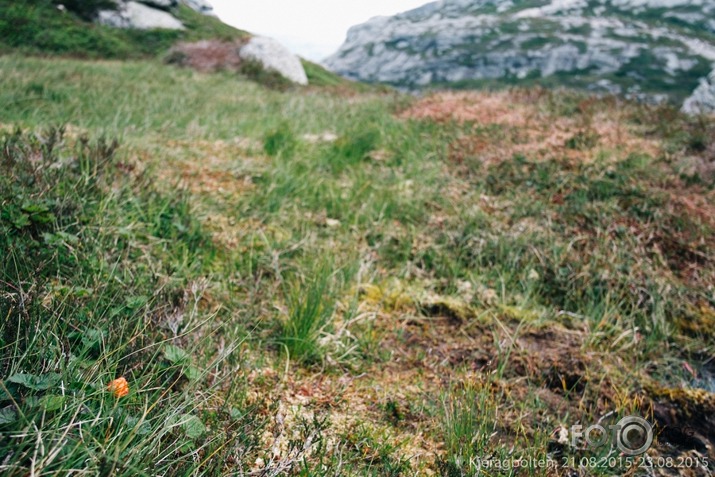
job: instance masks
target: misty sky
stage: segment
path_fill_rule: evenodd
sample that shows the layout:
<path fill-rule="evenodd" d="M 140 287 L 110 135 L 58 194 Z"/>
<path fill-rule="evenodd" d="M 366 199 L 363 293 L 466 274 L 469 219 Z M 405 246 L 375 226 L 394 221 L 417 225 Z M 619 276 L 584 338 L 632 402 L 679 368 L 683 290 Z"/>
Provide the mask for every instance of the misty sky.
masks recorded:
<path fill-rule="evenodd" d="M 226 23 L 251 32 L 276 38 L 297 54 L 314 61 L 318 61 L 335 52 L 344 40 L 349 27 L 364 22 L 374 16 L 391 15 L 421 6 L 431 0 L 209 0 L 219 17 Z"/>

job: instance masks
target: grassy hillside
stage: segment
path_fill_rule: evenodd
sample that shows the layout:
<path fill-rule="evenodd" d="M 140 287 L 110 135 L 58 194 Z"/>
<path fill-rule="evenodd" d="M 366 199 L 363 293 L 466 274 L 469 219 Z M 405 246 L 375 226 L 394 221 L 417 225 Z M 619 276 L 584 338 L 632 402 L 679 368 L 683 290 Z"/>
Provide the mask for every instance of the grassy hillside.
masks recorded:
<path fill-rule="evenodd" d="M 574 449 L 557 442 L 559 428 L 640 413 L 663 425 L 669 415 L 690 430 L 687 436 L 663 433 L 648 455 L 701 459 L 693 475 L 707 475 L 703 458 L 712 459 L 715 292 L 714 127 L 709 119 L 687 120 L 674 111 L 538 90 L 440 95 L 419 100 L 384 94 L 341 95 L 315 89 L 280 92 L 225 74 L 204 75 L 154 63 L 21 58 L 0 56 L 0 244 L 0 474 L 67 474 L 82 468 L 99 475 L 499 475 L 625 475 L 625 468 L 582 464 L 581 459 L 608 457 L 610 448 Z M 477 470 L 479 459 L 548 456 L 560 465 L 551 469 Z M 127 396 L 110 385 L 122 376 L 129 383 Z"/>
<path fill-rule="evenodd" d="M 25 2 L 14 0 L 0 0 L 0 54 L 12 52 L 31 55 L 77 57 L 88 59 L 163 59 L 168 50 L 179 41 L 192 42 L 205 39 L 231 41 L 249 38 L 251 34 L 225 24 L 216 18 L 200 14 L 182 4 L 172 12 L 186 27 L 184 31 L 118 29 L 95 24 L 68 11 L 62 13 L 51 0 L 33 0 Z M 363 90 L 367 88 L 346 80 L 314 63 L 302 60 L 310 83 L 312 86 L 339 88 L 347 90 Z M 251 71 L 249 76 L 258 82 L 269 82 L 288 87 L 286 82 L 260 71 Z"/>
<path fill-rule="evenodd" d="M 185 25 L 186 29 L 182 31 L 164 30 L 153 30 L 149 31 L 113 28 L 94 24 L 83 19 L 70 12 L 60 12 L 50 0 L 32 0 L 25 2 L 19 2 L 15 0 L 0 0 L 0 50 L 18 50 L 24 53 L 47 55 L 77 56 L 91 58 L 121 59 L 154 57 L 161 56 L 177 41 L 194 41 L 202 39 L 215 39 L 230 40 L 247 37 L 247 33 L 229 26 L 215 18 L 202 15 L 182 5 L 173 12 Z"/>

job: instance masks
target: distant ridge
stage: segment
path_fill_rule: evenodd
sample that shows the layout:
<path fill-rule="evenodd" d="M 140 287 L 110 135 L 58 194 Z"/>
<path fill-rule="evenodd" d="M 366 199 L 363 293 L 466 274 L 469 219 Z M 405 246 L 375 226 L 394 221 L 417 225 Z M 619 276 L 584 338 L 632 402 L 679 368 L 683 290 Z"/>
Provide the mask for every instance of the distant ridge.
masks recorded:
<path fill-rule="evenodd" d="M 678 102 L 685 101 L 715 68 L 715 2 L 707 0 L 542 0 L 524 1 L 499 0 L 441 0 L 392 17 L 377 17 L 350 30 L 346 41 L 336 53 L 325 60 L 325 64 L 334 71 L 351 79 L 384 83 L 406 88 L 421 88 L 435 86 L 468 87 L 537 84 L 583 88 L 598 92 L 620 94 L 652 100 L 671 99 Z"/>

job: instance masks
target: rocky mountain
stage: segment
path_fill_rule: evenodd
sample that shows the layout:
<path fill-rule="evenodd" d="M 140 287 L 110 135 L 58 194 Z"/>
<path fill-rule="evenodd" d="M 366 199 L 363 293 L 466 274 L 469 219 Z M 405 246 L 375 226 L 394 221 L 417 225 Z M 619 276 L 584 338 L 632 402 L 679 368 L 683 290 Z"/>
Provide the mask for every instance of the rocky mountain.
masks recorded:
<path fill-rule="evenodd" d="M 352 79 L 385 83 L 406 88 L 437 86 L 468 87 L 529 84 L 558 85 L 659 100 L 669 98 L 681 102 L 690 110 L 715 110 L 713 82 L 715 75 L 715 0 L 440 0 L 392 17 L 378 17 L 350 29 L 346 41 L 339 50 L 324 62 L 330 69 Z"/>
<path fill-rule="evenodd" d="M 683 111 L 690 113 L 711 113 L 715 112 L 715 68 L 708 78 L 702 79 L 700 84 L 690 97 L 685 100 L 683 107 Z"/>

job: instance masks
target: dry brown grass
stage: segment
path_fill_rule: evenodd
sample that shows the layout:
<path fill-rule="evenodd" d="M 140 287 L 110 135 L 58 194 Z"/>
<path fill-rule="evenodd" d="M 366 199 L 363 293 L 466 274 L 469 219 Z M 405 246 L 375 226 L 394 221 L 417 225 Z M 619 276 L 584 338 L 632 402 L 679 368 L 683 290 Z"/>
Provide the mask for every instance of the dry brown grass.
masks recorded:
<path fill-rule="evenodd" d="M 227 198 L 239 194 L 243 191 L 251 189 L 253 185 L 250 176 L 243 173 L 249 165 L 265 159 L 253 156 L 254 144 L 250 141 L 241 138 L 231 141 L 169 141 L 165 144 L 164 154 L 169 162 L 157 168 L 157 175 L 160 182 L 171 187 L 176 187 L 187 190 L 194 194 L 205 197 L 206 195 Z"/>
<path fill-rule="evenodd" d="M 257 156 L 255 152 L 263 149 L 261 144 L 247 138 L 236 138 L 230 141 L 217 141 L 195 140 L 189 141 L 171 140 L 162 145 L 162 154 L 166 163 L 155 167 L 154 173 L 160 187 L 167 190 L 176 189 L 187 190 L 190 194 L 190 199 L 197 210 L 205 227 L 211 234 L 216 245 L 230 249 L 235 249 L 246 235 L 254 232 L 262 226 L 253 220 L 241 221 L 229 217 L 214 208 L 210 203 L 235 204 L 243 194 L 251 193 L 255 186 L 252 180 L 252 172 L 260 169 L 267 164 L 268 159 L 262 156 Z M 140 150 L 135 153 L 136 163 L 145 164 L 151 162 L 151 151 Z"/>
<path fill-rule="evenodd" d="M 399 116 L 404 119 L 428 119 L 439 122 L 472 122 L 482 124 L 501 124 L 509 126 L 525 126 L 530 116 L 536 114 L 534 110 L 523 104 L 513 101 L 512 93 L 508 92 L 489 93 L 485 92 L 470 92 L 466 93 L 446 92 L 433 95 L 419 101 Z"/>
<path fill-rule="evenodd" d="M 192 43 L 182 42 L 174 46 L 169 52 L 166 61 L 171 64 L 175 64 L 184 67 L 188 67 L 201 72 L 232 71 L 239 71 L 242 62 L 239 52 L 245 41 L 240 40 L 229 42 L 214 40 L 204 40 Z"/>
<path fill-rule="evenodd" d="M 587 351 L 584 343 L 589 330 L 571 330 L 555 325 L 522 325 L 507 315 L 487 313 L 478 321 L 462 322 L 456 319 L 444 308 L 420 311 L 417 297 L 409 295 L 414 291 L 404 290 L 400 293 L 384 294 L 377 303 L 367 291 L 360 306 L 360 311 L 371 316 L 381 349 L 390 350 L 390 358 L 366 366 L 359 375 L 286 367 L 283 373 L 281 363 L 251 374 L 251 389 L 260 389 L 252 396 L 256 401 L 264 399 L 263 407 L 278 409 L 267 415 L 271 423 L 262 437 L 261 449 L 269 449 L 275 462 L 287 461 L 294 458 L 288 443 L 298 437 L 301 423 L 316 416 L 329 416 L 330 425 L 324 432 L 328 447 L 335 454 L 362 429 L 383 437 L 404 457 L 409 459 L 411 468 L 420 475 L 438 475 L 436 464 L 445 454 L 438 422 L 428 409 L 439 401 L 441 392 L 449 387 L 480 383 L 492 392 L 501 418 L 493 441 L 507 446 L 514 445 L 513 438 L 546 427 L 556 431 L 560 423 L 557 416 L 583 416 L 604 415 L 620 404 L 618 391 L 625 384 L 617 381 L 618 369 L 627 365 L 603 353 L 597 354 Z M 366 461 L 377 460 L 376 450 L 361 441 L 360 449 Z M 391 423 L 386 408 L 387 402 L 399 409 L 400 420 Z M 536 399 L 543 405 L 523 415 L 522 403 Z M 603 379 L 603 370 L 612 370 L 613 379 Z M 598 374 L 592 371 L 598 362 Z M 542 383 L 541 387 L 533 388 L 534 383 Z M 506 363 L 498 360 L 507 355 Z"/>
<path fill-rule="evenodd" d="M 493 163 L 519 155 L 536 158 L 563 158 L 580 161 L 592 160 L 601 151 L 617 158 L 623 158 L 634 153 L 644 153 L 656 157 L 661 153 L 661 146 L 658 141 L 644 137 L 644 133 L 626 122 L 627 111 L 616 108 L 594 112 L 585 101 L 580 114 L 568 117 L 551 112 L 546 106 L 544 98 L 534 92 L 503 91 L 499 92 L 438 93 L 419 101 L 399 116 L 404 119 L 430 120 L 440 122 L 472 123 L 475 127 L 472 132 L 464 135 L 450 145 L 452 159 L 459 164 L 467 158 L 476 157 L 484 163 Z M 593 142 L 582 147 L 573 147 L 582 136 Z M 493 127 L 498 127 L 496 134 Z"/>

